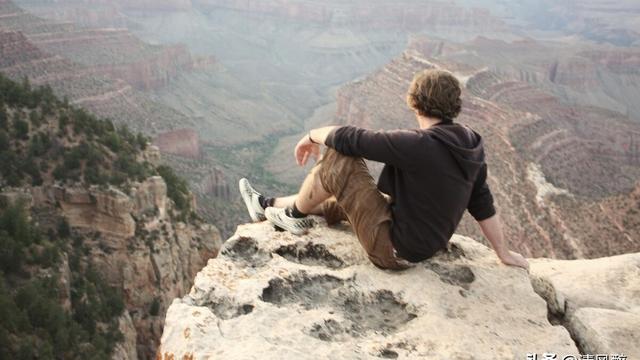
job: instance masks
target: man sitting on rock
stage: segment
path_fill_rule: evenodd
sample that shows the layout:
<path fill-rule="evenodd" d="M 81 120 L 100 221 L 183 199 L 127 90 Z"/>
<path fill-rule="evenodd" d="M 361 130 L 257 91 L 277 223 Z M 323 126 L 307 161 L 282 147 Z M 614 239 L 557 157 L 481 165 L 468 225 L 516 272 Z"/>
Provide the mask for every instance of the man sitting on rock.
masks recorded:
<path fill-rule="evenodd" d="M 500 219 L 493 206 L 493 198 L 487 183 L 487 169 L 481 136 L 469 128 L 453 122 L 461 110 L 461 89 L 458 80 L 449 72 L 438 70 L 426 70 L 416 75 L 409 88 L 407 102 L 416 115 L 418 128 L 407 130 L 373 131 L 352 126 L 329 126 L 312 130 L 299 141 L 295 149 L 297 165 L 304 166 L 310 157 L 319 158 L 321 144 L 328 147 L 321 159 L 312 169 L 304 181 L 298 194 L 287 197 L 275 198 L 266 197 L 254 190 L 246 179 L 241 179 L 239 184 L 241 194 L 253 221 L 268 220 L 279 227 L 297 235 L 305 234 L 312 223 L 307 214 L 323 215 L 329 224 L 348 219 L 373 264 L 383 269 L 402 269 L 407 267 L 407 262 L 417 262 L 427 259 L 446 246 L 467 209 L 476 220 L 504 264 L 528 268 L 527 260 L 519 254 L 508 250 L 505 244 Z M 385 164 L 376 187 L 363 158 Z"/>

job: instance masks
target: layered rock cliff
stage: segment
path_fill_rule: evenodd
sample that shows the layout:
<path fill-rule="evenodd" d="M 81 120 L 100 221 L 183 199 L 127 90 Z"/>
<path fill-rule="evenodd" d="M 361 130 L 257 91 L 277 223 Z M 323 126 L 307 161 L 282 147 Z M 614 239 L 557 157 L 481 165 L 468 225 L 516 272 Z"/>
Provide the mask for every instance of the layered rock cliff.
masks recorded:
<path fill-rule="evenodd" d="M 120 79 L 139 89 L 147 89 L 161 86 L 180 72 L 189 70 L 195 65 L 191 55 L 184 46 L 156 46 L 145 43 L 124 28 L 100 28 L 90 29 L 77 26 L 70 22 L 57 22 L 40 18 L 22 10 L 10 1 L 3 1 L 0 5 L 0 12 L 3 16 L 0 22 L 0 28 L 24 33 L 30 41 L 45 52 L 63 57 L 79 64 L 85 65 L 89 71 Z"/>
<path fill-rule="evenodd" d="M 378 358 L 483 359 L 518 359 L 530 354 L 555 353 L 559 357 L 580 352 L 618 354 L 626 354 L 630 359 L 640 355 L 636 335 L 640 329 L 637 293 L 640 289 L 640 253 L 596 260 L 559 261 L 546 259 L 534 259 L 530 275 L 522 269 L 502 265 L 492 250 L 469 238 L 455 235 L 446 251 L 403 272 L 382 271 L 370 264 L 353 233 L 344 225 L 329 229 L 322 219 L 315 226 L 308 235 L 300 237 L 274 231 L 268 223 L 241 225 L 236 233 L 225 245 L 219 257 L 211 260 L 197 276 L 193 287 L 188 295 L 173 302 L 169 308 L 157 359 L 208 359 L 221 357 L 230 359 L 267 358 L 333 358 L 356 359 Z M 589 298 L 594 291 L 602 295 Z M 622 321 L 608 323 L 607 318 Z"/>
<path fill-rule="evenodd" d="M 70 102 L 88 109 L 100 116 L 113 119 L 118 122 L 127 124 L 132 128 L 150 134 L 175 128 L 177 123 L 181 126 L 193 126 L 188 118 L 168 106 L 155 102 L 138 90 L 161 86 L 182 71 L 189 71 L 194 65 L 194 61 L 183 46 L 153 46 L 142 42 L 126 31 L 109 29 L 95 30 L 77 29 L 72 23 L 60 23 L 36 17 L 26 12 L 10 1 L 4 0 L 0 2 L 0 71 L 16 81 L 26 77 L 35 85 L 49 85 L 59 97 L 67 97 Z"/>
<path fill-rule="evenodd" d="M 139 183 L 133 183 L 128 195 L 117 188 L 42 186 L 20 191 L 30 199 L 29 206 L 37 212 L 56 212 L 56 207 L 77 236 L 83 238 L 83 245 L 89 251 L 88 260 L 105 278 L 109 284 L 117 284 L 123 291 L 126 310 L 121 320 L 121 327 L 125 340 L 116 350 L 113 358 L 122 359 L 147 358 L 154 350 L 161 334 L 164 320 L 162 316 L 172 299 L 187 292 L 195 275 L 209 259 L 216 256 L 221 244 L 220 234 L 216 228 L 207 224 L 192 224 L 177 222 L 170 216 L 175 206 L 167 196 L 167 185 L 161 177 L 156 176 Z M 0 195 L 10 197 L 15 192 L 11 190 Z"/>
<path fill-rule="evenodd" d="M 93 73 L 123 80 L 137 89 L 146 90 L 160 87 L 166 85 L 170 79 L 175 78 L 180 72 L 192 70 L 194 62 L 188 50 L 183 45 L 165 46 L 153 46 L 143 42 L 125 29 L 80 29 L 70 31 L 48 32 L 27 32 L 28 38 L 38 47 L 52 54 L 63 56 L 73 61 L 86 66 Z"/>

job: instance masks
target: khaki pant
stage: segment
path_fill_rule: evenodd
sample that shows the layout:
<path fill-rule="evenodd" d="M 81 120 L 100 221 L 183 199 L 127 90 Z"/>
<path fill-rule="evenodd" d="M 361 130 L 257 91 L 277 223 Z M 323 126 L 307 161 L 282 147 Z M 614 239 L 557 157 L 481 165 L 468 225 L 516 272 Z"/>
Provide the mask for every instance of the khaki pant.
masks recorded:
<path fill-rule="evenodd" d="M 363 159 L 343 155 L 329 147 L 317 165 L 316 174 L 325 190 L 334 196 L 322 204 L 323 214 L 330 225 L 347 219 L 351 224 L 359 241 L 367 253 L 371 262 L 379 268 L 398 270 L 409 268 L 407 262 L 395 256 L 391 238 L 391 232 L 392 218 L 388 200 L 378 189 Z"/>

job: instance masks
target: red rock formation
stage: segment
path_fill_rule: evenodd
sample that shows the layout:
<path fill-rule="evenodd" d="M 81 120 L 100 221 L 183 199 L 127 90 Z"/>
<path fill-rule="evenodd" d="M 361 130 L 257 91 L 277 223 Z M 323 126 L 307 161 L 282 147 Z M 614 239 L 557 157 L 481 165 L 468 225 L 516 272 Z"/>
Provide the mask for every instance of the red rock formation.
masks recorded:
<path fill-rule="evenodd" d="M 200 146 L 198 133 L 192 129 L 179 129 L 159 134 L 155 139 L 154 144 L 163 152 L 193 159 L 198 159 L 200 156 Z"/>

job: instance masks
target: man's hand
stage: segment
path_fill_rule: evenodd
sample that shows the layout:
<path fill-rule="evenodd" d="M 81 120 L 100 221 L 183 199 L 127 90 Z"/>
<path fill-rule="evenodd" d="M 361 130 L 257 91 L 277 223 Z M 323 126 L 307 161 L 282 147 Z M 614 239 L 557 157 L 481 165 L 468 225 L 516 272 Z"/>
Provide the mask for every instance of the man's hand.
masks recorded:
<path fill-rule="evenodd" d="M 319 144 L 311 142 L 309 135 L 305 135 L 297 144 L 294 153 L 296 161 L 299 166 L 305 166 L 310 156 L 314 157 L 317 162 L 320 154 L 320 149 Z"/>
<path fill-rule="evenodd" d="M 507 265 L 520 267 L 523 268 L 528 271 L 529 269 L 529 264 L 527 260 L 520 254 L 512 251 L 507 251 L 509 252 L 505 254 L 500 257 L 500 259 L 503 263 Z"/>

